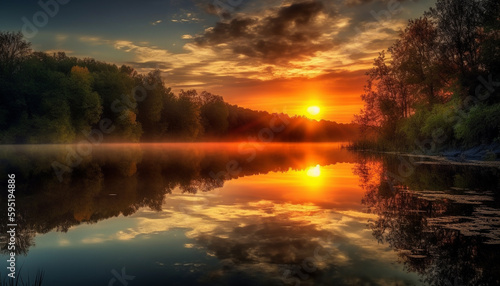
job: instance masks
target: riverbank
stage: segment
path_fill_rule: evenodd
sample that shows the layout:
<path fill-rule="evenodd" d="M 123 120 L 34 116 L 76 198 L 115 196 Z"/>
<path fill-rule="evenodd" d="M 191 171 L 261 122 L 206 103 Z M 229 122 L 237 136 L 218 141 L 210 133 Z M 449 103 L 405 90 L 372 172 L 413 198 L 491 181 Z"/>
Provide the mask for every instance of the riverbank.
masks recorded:
<path fill-rule="evenodd" d="M 493 167 L 500 168 L 500 143 L 493 143 L 495 144 L 482 145 L 467 149 L 449 149 L 444 151 L 428 153 L 422 153 L 417 151 L 412 152 L 385 151 L 373 149 L 361 149 L 347 146 L 347 148 L 354 151 L 393 155 L 418 158 L 414 160 L 417 164 L 439 164 L 462 165 Z"/>

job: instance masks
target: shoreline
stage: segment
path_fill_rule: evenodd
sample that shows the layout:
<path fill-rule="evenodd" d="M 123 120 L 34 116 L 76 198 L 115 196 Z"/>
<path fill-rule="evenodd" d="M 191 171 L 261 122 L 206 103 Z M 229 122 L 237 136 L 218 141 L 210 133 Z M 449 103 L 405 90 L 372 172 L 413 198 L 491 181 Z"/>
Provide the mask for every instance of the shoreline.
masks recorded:
<path fill-rule="evenodd" d="M 493 144 L 489 145 L 482 145 L 463 150 L 453 149 L 449 149 L 441 152 L 437 152 L 426 154 L 392 151 L 380 151 L 367 149 L 363 150 L 350 149 L 350 150 L 360 152 L 366 152 L 391 155 L 409 157 L 417 157 L 423 159 L 423 160 L 415 162 L 416 165 L 423 164 L 453 165 L 462 166 L 472 166 L 489 167 L 500 168 L 500 144 Z"/>

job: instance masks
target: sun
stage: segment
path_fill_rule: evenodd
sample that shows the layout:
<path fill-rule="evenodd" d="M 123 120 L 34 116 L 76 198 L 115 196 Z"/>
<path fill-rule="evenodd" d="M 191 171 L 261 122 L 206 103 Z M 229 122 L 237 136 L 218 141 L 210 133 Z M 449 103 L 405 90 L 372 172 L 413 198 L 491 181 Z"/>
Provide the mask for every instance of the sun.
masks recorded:
<path fill-rule="evenodd" d="M 312 167 L 307 170 L 307 176 L 316 178 L 321 176 L 321 170 L 320 165 L 316 165 L 315 167 Z"/>
<path fill-rule="evenodd" d="M 314 116 L 319 114 L 321 110 L 318 106 L 309 106 L 307 110 L 309 114 Z"/>

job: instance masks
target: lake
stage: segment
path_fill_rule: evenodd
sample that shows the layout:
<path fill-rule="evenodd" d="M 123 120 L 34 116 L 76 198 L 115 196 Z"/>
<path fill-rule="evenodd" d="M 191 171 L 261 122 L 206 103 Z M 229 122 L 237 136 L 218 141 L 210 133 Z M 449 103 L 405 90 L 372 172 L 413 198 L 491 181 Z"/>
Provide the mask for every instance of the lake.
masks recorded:
<path fill-rule="evenodd" d="M 500 168 L 469 165 L 455 165 L 423 158 L 357 153 L 342 149 L 339 143 L 307 144 L 211 143 L 193 144 L 118 144 L 95 146 L 56 145 L 36 146 L 0 146 L 1 176 L 6 190 L 8 174 L 15 174 L 16 277 L 32 281 L 38 271 L 44 272 L 43 285 L 371 285 L 500 285 L 500 264 L 496 258 L 500 252 Z M 0 213 L 2 234 L 1 280 L 7 281 L 8 235 L 7 191 L 2 192 Z"/>

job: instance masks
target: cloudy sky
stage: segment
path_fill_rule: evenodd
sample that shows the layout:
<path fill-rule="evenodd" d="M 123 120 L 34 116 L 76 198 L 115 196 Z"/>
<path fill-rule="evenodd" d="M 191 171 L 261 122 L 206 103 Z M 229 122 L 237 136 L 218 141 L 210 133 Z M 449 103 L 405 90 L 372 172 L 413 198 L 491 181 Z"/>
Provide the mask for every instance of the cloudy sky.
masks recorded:
<path fill-rule="evenodd" d="M 160 69 L 167 84 L 176 92 L 182 89 L 206 90 L 221 95 L 230 103 L 254 109 L 305 115 L 308 106 L 316 105 L 322 108 L 319 118 L 348 123 L 362 106 L 360 98 L 366 79 L 364 75 L 379 51 L 388 48 L 409 19 L 419 17 L 434 4 L 435 0 L 207 0 L 187 0 L 103 1 L 51 0 L 31 1 L 5 0 L 0 2 L 0 31 L 22 31 L 33 44 L 34 49 L 48 52 L 65 51 L 69 56 L 90 57 L 104 61 L 132 66 L 141 72 Z"/>

